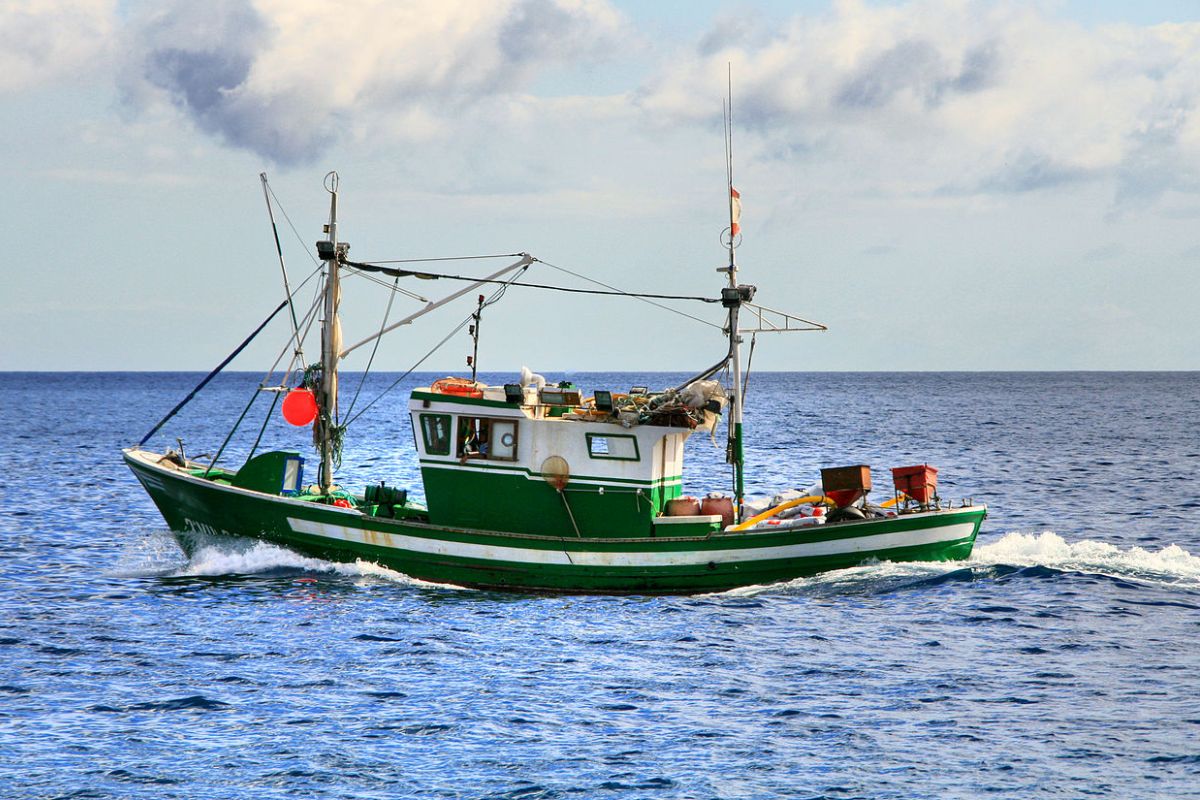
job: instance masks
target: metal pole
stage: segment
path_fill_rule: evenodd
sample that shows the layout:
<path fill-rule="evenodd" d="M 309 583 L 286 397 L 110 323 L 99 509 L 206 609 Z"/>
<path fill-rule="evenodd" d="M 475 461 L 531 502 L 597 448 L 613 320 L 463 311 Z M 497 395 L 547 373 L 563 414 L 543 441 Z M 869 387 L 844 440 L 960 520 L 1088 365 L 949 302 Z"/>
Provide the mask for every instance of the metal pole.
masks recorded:
<path fill-rule="evenodd" d="M 298 321 L 292 299 L 292 293 L 290 287 L 285 263 L 272 206 L 266 172 L 261 172 L 260 176 L 276 248 L 281 270 L 285 292 L 291 315 L 293 335 L 295 342 L 294 358 L 302 358 L 302 349 Z"/>
<path fill-rule="evenodd" d="M 474 324 L 471 331 L 473 339 L 473 353 L 470 361 L 471 369 L 471 380 L 474 384 L 477 378 L 478 358 L 478 349 L 482 309 L 484 306 L 485 296 L 481 294 L 478 298 L 478 306 L 476 311 L 473 316 Z"/>
<path fill-rule="evenodd" d="M 320 446 L 322 459 L 320 486 L 322 494 L 330 494 L 333 480 L 333 450 L 331 444 L 331 427 L 337 423 L 337 367 L 340 345 L 337 341 L 339 280 L 337 245 L 337 200 L 338 178 L 334 171 L 327 175 L 326 187 L 331 196 L 330 217 L 327 239 L 332 247 L 333 258 L 328 262 L 322 335 L 322 404 L 320 422 Z"/>

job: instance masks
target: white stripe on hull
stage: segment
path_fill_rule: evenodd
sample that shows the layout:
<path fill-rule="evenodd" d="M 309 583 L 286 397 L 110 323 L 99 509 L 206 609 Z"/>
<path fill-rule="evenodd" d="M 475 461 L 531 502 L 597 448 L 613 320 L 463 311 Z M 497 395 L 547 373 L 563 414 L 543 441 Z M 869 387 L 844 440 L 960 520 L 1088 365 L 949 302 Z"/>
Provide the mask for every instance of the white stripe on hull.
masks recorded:
<path fill-rule="evenodd" d="M 135 476 L 142 484 L 145 489 L 149 492 L 160 491 L 166 491 L 161 479 L 155 476 L 135 472 Z"/>
<path fill-rule="evenodd" d="M 572 487 L 591 486 L 601 486 L 622 489 L 649 491 L 655 488 L 666 488 L 682 485 L 682 476 L 677 475 L 653 480 L 620 480 L 595 476 L 577 475 L 572 474 L 570 478 Z M 524 478 L 531 481 L 545 481 L 544 476 L 539 473 L 520 468 L 501 468 L 463 464 L 457 461 L 445 461 L 423 460 L 420 465 L 422 469 L 435 469 L 455 473 L 479 473 L 493 475 L 501 474 L 506 476 Z"/>
<path fill-rule="evenodd" d="M 872 552 L 965 539 L 971 535 L 975 524 L 971 521 L 921 530 L 913 530 L 842 539 L 768 547 L 702 551 L 632 552 L 570 551 L 536 549 L 441 540 L 380 531 L 368 530 L 289 517 L 288 522 L 293 531 L 338 540 L 416 553 L 503 562 L 550 565 L 602 567 L 661 567 L 803 558 L 858 553 L 866 555 Z"/>

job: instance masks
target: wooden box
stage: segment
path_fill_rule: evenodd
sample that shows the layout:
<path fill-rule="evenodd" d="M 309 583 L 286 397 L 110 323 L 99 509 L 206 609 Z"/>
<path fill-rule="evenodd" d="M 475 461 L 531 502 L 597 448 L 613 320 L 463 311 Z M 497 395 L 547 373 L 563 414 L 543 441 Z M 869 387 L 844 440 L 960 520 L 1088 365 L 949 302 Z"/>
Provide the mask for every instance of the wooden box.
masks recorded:
<path fill-rule="evenodd" d="M 823 492 L 839 507 L 848 506 L 867 494 L 872 487 L 869 465 L 855 465 L 851 466 L 832 468 L 823 468 L 821 472 Z"/>
<path fill-rule="evenodd" d="M 936 495 L 938 468 L 924 464 L 913 466 L 892 468 L 893 480 L 896 491 L 904 494 L 922 504 L 928 504 Z"/>

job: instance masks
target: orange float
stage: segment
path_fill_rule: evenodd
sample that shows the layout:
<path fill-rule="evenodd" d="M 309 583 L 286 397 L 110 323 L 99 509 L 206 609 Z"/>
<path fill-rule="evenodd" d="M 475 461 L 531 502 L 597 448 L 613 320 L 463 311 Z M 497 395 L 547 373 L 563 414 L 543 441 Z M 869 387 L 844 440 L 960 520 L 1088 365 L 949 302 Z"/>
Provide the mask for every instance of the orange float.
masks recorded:
<path fill-rule="evenodd" d="M 468 379 L 448 377 L 434 382 L 430 390 L 434 393 L 480 398 L 484 395 L 477 383 Z"/>
<path fill-rule="evenodd" d="M 296 426 L 304 426 L 309 424 L 316 418 L 318 411 L 317 401 L 313 392 L 306 388 L 297 388 L 289 391 L 284 398 L 281 409 L 284 419 L 290 424 Z"/>

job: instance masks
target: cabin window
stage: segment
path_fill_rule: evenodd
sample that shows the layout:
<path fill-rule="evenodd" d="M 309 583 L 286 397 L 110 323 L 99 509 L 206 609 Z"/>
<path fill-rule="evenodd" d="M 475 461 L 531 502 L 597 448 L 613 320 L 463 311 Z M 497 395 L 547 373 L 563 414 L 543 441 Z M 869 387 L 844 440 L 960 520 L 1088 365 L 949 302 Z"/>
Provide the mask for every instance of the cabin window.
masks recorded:
<path fill-rule="evenodd" d="M 637 437 L 627 435 L 603 435 L 590 433 L 586 435 L 587 439 L 589 456 L 595 459 L 602 459 L 635 461 L 640 460 Z"/>
<path fill-rule="evenodd" d="M 280 495 L 291 496 L 299 494 L 302 481 L 303 467 L 303 460 L 300 456 L 287 457 L 284 463 L 284 470 L 281 488 Z"/>
<path fill-rule="evenodd" d="M 517 420 L 464 417 L 460 417 L 458 423 L 457 454 L 461 459 L 480 458 L 492 460 L 515 461 L 517 457 L 518 437 Z"/>
<path fill-rule="evenodd" d="M 421 414 L 420 418 L 426 453 L 430 455 L 449 455 L 450 449 L 450 415 L 436 414 Z"/>

